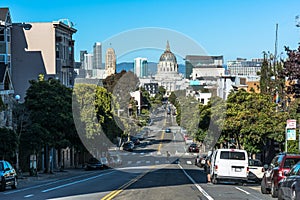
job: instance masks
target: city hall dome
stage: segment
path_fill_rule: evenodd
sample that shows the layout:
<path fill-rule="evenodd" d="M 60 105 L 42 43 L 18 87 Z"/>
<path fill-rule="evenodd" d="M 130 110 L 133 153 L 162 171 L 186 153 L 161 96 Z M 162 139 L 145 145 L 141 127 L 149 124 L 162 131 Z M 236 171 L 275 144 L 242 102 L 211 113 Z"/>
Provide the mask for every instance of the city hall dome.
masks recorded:
<path fill-rule="evenodd" d="M 170 50 L 169 42 L 167 41 L 166 49 L 162 55 L 160 57 L 159 62 L 172 62 L 176 64 L 177 64 L 177 61 L 175 56 Z"/>

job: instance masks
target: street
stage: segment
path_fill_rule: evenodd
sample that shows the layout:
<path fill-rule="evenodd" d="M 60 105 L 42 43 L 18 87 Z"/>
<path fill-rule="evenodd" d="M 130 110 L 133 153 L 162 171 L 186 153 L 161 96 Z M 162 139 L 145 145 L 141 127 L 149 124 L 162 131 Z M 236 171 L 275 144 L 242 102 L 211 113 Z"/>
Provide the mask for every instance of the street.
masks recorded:
<path fill-rule="evenodd" d="M 216 185 L 206 184 L 206 175 L 202 169 L 194 165 L 195 154 L 186 152 L 187 147 L 180 132 L 180 128 L 175 125 L 175 116 L 167 116 L 162 108 L 159 108 L 152 117 L 154 122 L 150 129 L 151 131 L 147 139 L 143 140 L 141 144 L 133 152 L 119 151 L 117 150 L 110 152 L 118 154 L 122 157 L 123 163 L 120 167 L 105 170 L 91 171 L 78 170 L 78 174 L 73 174 L 72 176 L 58 177 L 52 179 L 23 184 L 21 179 L 18 189 L 14 190 L 9 188 L 5 191 L 0 193 L 0 200 L 28 199 L 32 200 L 51 199 L 93 200 L 100 199 L 106 200 L 111 199 L 169 199 L 247 199 L 272 199 L 270 195 L 264 195 L 260 193 L 260 184 L 254 184 L 238 185 L 230 183 L 221 183 Z M 164 133 L 165 127 L 171 127 L 172 133 Z M 170 152 L 170 157 L 167 156 L 167 151 Z"/>

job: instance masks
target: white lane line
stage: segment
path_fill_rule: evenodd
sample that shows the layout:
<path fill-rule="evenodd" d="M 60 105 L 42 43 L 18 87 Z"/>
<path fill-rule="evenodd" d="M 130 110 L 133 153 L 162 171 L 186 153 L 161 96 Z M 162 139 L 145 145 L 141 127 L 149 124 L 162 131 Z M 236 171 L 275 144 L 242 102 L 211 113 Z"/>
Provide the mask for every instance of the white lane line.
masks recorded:
<path fill-rule="evenodd" d="M 190 165 L 193 163 L 190 161 L 186 161 L 187 164 Z"/>
<path fill-rule="evenodd" d="M 139 164 L 142 162 L 140 161 L 135 162 L 138 164 Z"/>
<path fill-rule="evenodd" d="M 159 164 L 159 161 L 155 161 L 155 164 Z"/>
<path fill-rule="evenodd" d="M 185 170 L 184 170 L 180 164 L 177 165 L 182 169 L 184 173 L 190 180 L 197 188 L 206 198 L 210 200 L 214 200 L 203 188 L 194 181 L 192 177 L 187 174 Z"/>
<path fill-rule="evenodd" d="M 72 182 L 65 184 L 55 187 L 47 189 L 42 191 L 44 193 L 55 190 L 66 187 L 72 185 L 79 183 L 85 182 L 90 180 L 95 179 L 102 176 L 114 173 L 117 171 L 114 171 L 106 173 L 91 177 L 77 181 Z"/>
<path fill-rule="evenodd" d="M 238 187 L 235 187 L 236 189 L 241 191 L 249 195 L 250 193 Z"/>
<path fill-rule="evenodd" d="M 82 177 L 86 176 L 88 175 L 87 174 L 83 174 L 83 175 L 76 176 L 69 178 L 55 181 L 51 181 L 53 182 L 38 185 L 26 188 L 14 190 L 8 192 L 2 193 L 6 195 L 8 194 L 11 194 L 20 192 L 24 191 L 38 188 L 47 186 L 52 185 L 57 183 L 71 180 Z M 95 174 L 99 172 L 93 172 L 95 173 L 88 174 L 89 175 Z"/>
<path fill-rule="evenodd" d="M 151 161 L 146 161 L 147 164 L 151 163 L 149 162 Z"/>
<path fill-rule="evenodd" d="M 131 164 L 132 162 L 133 161 L 128 161 L 128 164 Z"/>
<path fill-rule="evenodd" d="M 24 198 L 29 198 L 34 196 L 35 195 L 32 194 L 24 196 Z"/>

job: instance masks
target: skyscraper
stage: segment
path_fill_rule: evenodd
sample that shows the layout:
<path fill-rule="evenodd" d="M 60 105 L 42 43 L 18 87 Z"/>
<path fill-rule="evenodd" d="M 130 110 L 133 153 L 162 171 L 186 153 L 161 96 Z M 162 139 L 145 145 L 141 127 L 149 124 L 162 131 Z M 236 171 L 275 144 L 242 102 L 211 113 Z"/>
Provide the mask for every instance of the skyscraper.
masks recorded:
<path fill-rule="evenodd" d="M 106 58 L 105 67 L 106 75 L 109 76 L 116 73 L 116 57 L 115 52 L 113 48 L 108 48 L 106 52 Z"/>
<path fill-rule="evenodd" d="M 86 53 L 88 54 L 84 54 L 84 62 L 83 67 L 86 73 L 86 77 L 92 77 L 92 73 L 93 61 L 93 54 Z"/>
<path fill-rule="evenodd" d="M 96 42 L 93 47 L 93 69 L 102 69 L 102 46 L 100 42 Z"/>
<path fill-rule="evenodd" d="M 134 59 L 134 73 L 135 73 L 137 77 L 147 77 L 148 75 L 148 67 L 147 58 L 143 58 L 139 57 Z"/>

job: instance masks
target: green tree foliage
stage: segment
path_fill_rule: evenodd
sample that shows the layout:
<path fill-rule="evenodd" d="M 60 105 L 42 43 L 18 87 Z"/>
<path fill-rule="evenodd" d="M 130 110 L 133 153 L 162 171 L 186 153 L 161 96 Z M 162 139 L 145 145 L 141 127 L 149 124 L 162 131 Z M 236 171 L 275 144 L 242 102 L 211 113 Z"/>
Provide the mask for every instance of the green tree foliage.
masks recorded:
<path fill-rule="evenodd" d="M 46 154 L 45 159 L 45 172 L 49 172 L 50 168 L 49 159 L 49 152 L 50 148 L 58 148 L 56 149 L 64 148 L 71 145 L 68 139 L 76 135 L 74 123 L 72 115 L 72 90 L 63 85 L 57 80 L 53 79 L 45 80 L 40 77 L 38 82 L 34 80 L 30 81 L 30 86 L 26 93 L 25 102 L 25 106 L 30 112 L 30 119 L 32 124 L 38 124 L 34 127 L 43 127 L 38 130 L 43 131 L 37 135 L 32 135 L 31 137 L 39 137 L 41 144 L 44 146 Z M 27 131 L 27 133 L 35 133 L 35 131 Z"/>
<path fill-rule="evenodd" d="M 267 139 L 274 139 L 275 141 L 282 142 L 284 138 L 284 128 L 287 118 L 287 114 L 283 112 L 278 112 L 276 108 L 276 104 L 270 101 L 270 97 L 268 95 L 253 93 L 248 93 L 242 89 L 237 92 L 232 92 L 228 97 L 227 104 L 226 121 L 224 124 L 223 134 L 230 137 L 234 138 L 237 142 L 237 146 L 245 149 L 251 152 L 255 153 L 260 151 L 261 147 L 265 144 Z"/>
<path fill-rule="evenodd" d="M 13 157 L 15 149 L 17 146 L 17 141 L 16 137 L 17 137 L 14 131 L 10 129 L 6 128 L 0 128 L 0 159 L 4 159 L 11 160 Z"/>
<path fill-rule="evenodd" d="M 72 91 L 68 88 L 60 83 L 59 81 L 54 79 L 37 81 L 34 80 L 30 81 L 30 86 L 26 94 L 25 101 L 25 105 L 30 112 L 30 118 L 33 123 L 41 124 L 40 125 L 43 129 L 47 131 L 41 139 L 42 143 L 54 147 L 58 146 L 62 147 L 66 147 L 65 138 L 65 134 L 70 131 L 74 131 L 73 127 L 72 108 L 71 102 L 72 98 Z"/>
<path fill-rule="evenodd" d="M 104 134 L 111 140 L 117 136 L 120 136 L 122 132 L 115 122 L 113 106 L 112 107 L 113 99 L 112 94 L 108 92 L 105 88 L 96 85 L 88 84 L 76 84 L 74 88 L 73 103 L 73 109 L 76 123 L 82 138 L 83 139 L 92 141 L 98 138 L 104 138 L 100 134 Z"/>

